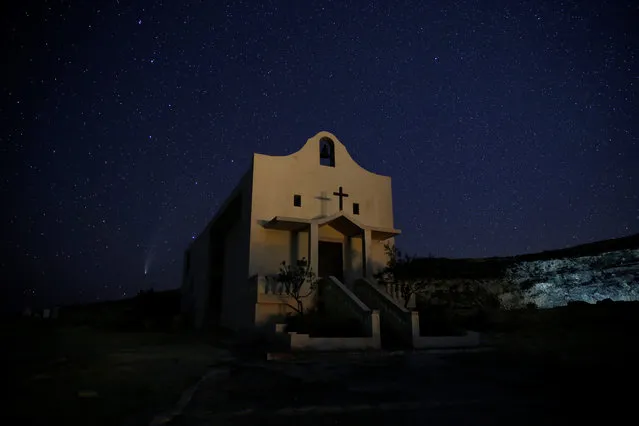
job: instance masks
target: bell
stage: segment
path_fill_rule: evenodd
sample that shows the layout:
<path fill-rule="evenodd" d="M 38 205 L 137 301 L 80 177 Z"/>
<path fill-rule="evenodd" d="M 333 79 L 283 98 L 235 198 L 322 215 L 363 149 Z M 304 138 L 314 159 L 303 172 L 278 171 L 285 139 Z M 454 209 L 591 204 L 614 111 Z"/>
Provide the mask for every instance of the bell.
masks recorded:
<path fill-rule="evenodd" d="M 329 159 L 331 158 L 330 149 L 329 145 L 327 144 L 323 144 L 320 154 L 320 158 L 325 159 Z"/>

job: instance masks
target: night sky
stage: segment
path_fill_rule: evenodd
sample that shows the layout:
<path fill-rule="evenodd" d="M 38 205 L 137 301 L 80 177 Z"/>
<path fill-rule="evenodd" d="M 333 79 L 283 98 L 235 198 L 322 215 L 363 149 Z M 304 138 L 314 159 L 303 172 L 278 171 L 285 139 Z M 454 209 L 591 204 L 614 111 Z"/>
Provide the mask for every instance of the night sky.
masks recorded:
<path fill-rule="evenodd" d="M 184 248 L 208 222 L 247 168 L 253 153 L 289 155 L 322 129 L 335 133 L 362 167 L 393 178 L 395 225 L 404 232 L 396 244 L 412 254 L 454 257 L 509 255 L 559 248 L 639 232 L 638 53 L 639 17 L 636 1 L 442 1 L 438 2 L 290 1 L 91 1 L 25 1 L 2 11 L 3 64 L 0 145 L 2 241 L 1 276 L 4 301 L 14 305 L 103 300 L 135 295 L 141 288 L 169 289 L 179 287 Z"/>

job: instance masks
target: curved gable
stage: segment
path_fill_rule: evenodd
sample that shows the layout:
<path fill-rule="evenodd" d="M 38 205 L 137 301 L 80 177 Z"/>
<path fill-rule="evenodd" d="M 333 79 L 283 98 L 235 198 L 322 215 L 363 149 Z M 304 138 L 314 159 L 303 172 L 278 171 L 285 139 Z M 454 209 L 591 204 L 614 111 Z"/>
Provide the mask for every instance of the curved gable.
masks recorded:
<path fill-rule="evenodd" d="M 278 158 L 294 158 L 299 162 L 310 168 L 319 167 L 333 167 L 337 169 L 348 168 L 357 168 L 374 175 L 383 176 L 368 170 L 359 165 L 351 156 L 344 144 L 333 134 L 327 131 L 321 131 L 307 140 L 303 147 L 291 154 L 280 156 L 267 156 Z M 323 163 L 329 163 L 333 162 L 333 166 L 326 164 L 322 164 L 321 154 L 323 145 L 329 145 L 332 149 L 330 155 L 332 157 Z"/>
<path fill-rule="evenodd" d="M 299 218 L 311 220 L 328 217 L 340 212 L 350 215 L 356 220 L 369 228 L 390 229 L 394 227 L 393 223 L 391 177 L 369 172 L 355 162 L 339 139 L 329 132 L 322 131 L 307 140 L 301 149 L 291 154 L 282 156 L 272 156 L 255 154 L 253 164 L 253 216 L 267 221 L 277 216 Z M 332 152 L 321 155 L 323 140 L 329 140 Z M 323 156 L 327 161 L 328 165 L 323 165 Z"/>

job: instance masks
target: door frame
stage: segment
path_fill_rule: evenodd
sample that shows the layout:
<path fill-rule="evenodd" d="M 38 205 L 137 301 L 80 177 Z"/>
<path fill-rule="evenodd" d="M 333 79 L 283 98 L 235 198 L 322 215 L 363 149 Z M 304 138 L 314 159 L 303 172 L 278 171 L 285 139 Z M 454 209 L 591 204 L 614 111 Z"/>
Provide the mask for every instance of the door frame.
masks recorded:
<path fill-rule="evenodd" d="M 343 239 L 331 238 L 322 238 L 318 240 L 318 263 L 317 278 L 321 278 L 319 268 L 319 264 L 321 257 L 320 250 L 320 246 L 322 242 L 336 244 L 340 244 L 341 250 L 341 273 L 339 277 L 337 277 L 342 283 L 345 275 L 345 266 L 344 257 L 345 245 Z"/>

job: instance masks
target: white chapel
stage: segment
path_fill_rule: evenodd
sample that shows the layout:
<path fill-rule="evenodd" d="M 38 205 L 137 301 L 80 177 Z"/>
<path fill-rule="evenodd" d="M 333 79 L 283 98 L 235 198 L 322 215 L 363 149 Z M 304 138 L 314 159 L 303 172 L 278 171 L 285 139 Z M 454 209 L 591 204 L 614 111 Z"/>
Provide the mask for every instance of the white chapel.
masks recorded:
<path fill-rule="evenodd" d="M 290 264 L 305 257 L 318 277 L 332 277 L 346 287 L 359 278 L 372 278 L 373 274 L 386 265 L 385 243 L 393 244 L 400 231 L 394 228 L 391 178 L 365 170 L 354 161 L 343 144 L 331 133 L 323 131 L 308 139 L 300 150 L 290 155 L 278 156 L 254 154 L 251 165 L 215 216 L 185 252 L 182 292 L 182 308 L 196 327 L 216 324 L 236 330 L 270 324 L 291 311 L 283 297 L 269 290 L 273 276 L 278 273 L 282 260 Z"/>

